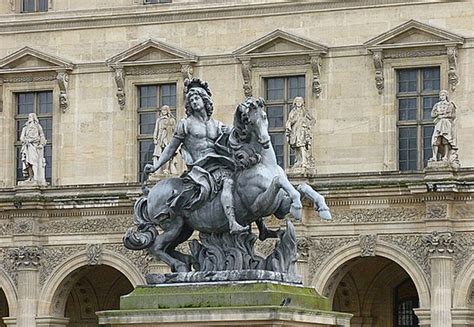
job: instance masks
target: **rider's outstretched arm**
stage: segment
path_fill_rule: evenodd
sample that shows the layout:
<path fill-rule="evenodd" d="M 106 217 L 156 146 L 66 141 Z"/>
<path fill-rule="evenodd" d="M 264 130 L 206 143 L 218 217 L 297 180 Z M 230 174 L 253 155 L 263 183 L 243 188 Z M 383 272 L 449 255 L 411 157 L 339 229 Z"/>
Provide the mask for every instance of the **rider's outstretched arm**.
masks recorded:
<path fill-rule="evenodd" d="M 182 140 L 179 139 L 175 137 L 173 137 L 170 142 L 165 148 L 161 154 L 156 164 L 157 165 L 146 165 L 145 168 L 145 173 L 149 174 L 154 172 L 164 165 L 167 162 L 174 156 L 180 145 L 182 141 Z"/>

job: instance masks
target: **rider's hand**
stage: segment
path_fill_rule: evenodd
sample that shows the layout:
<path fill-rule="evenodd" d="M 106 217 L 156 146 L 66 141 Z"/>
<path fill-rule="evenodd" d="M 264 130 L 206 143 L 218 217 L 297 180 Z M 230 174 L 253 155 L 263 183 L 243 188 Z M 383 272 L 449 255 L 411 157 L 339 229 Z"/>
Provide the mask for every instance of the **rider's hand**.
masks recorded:
<path fill-rule="evenodd" d="M 144 168 L 144 173 L 148 175 L 149 174 L 154 172 L 155 170 L 154 171 L 154 166 L 150 164 L 146 164 Z"/>
<path fill-rule="evenodd" d="M 221 128 L 221 132 L 224 134 L 230 134 L 232 129 L 232 127 L 226 125 L 222 125 Z"/>

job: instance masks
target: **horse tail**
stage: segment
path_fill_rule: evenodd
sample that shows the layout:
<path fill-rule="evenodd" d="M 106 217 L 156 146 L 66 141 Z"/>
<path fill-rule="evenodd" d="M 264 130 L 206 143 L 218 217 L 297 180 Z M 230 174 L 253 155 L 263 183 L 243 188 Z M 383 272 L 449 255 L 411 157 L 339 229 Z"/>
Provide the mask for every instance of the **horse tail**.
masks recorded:
<path fill-rule="evenodd" d="M 134 207 L 134 216 L 133 220 L 135 226 L 130 227 L 127 231 L 123 238 L 123 243 L 126 248 L 132 250 L 141 250 L 145 249 L 149 247 L 158 235 L 158 231 L 155 227 L 155 223 L 153 223 L 149 217 L 147 209 L 147 197 L 144 196 L 140 198 L 135 202 Z"/>

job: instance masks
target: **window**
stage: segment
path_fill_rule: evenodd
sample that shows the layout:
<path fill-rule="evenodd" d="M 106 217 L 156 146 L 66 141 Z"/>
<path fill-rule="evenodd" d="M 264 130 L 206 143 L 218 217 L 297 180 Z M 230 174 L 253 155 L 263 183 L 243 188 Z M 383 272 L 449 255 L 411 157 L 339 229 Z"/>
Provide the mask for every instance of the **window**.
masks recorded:
<path fill-rule="evenodd" d="M 399 285 L 394 289 L 394 327 L 413 327 L 418 326 L 418 321 L 417 317 L 414 312 L 413 308 L 418 308 L 419 304 L 418 296 L 416 290 L 416 288 L 411 279 L 407 279 Z"/>
<path fill-rule="evenodd" d="M 147 4 L 151 4 L 166 3 L 170 3 L 173 1 L 169 0 L 144 0 L 144 3 Z"/>
<path fill-rule="evenodd" d="M 421 170 L 427 165 L 427 161 L 431 156 L 431 136 L 433 132 L 433 124 L 431 116 L 431 111 L 433 106 L 438 100 L 440 88 L 440 71 L 439 67 L 428 67 L 430 68 L 404 69 L 397 70 L 397 82 L 398 86 L 397 95 L 398 117 L 399 151 L 399 170 L 404 171 Z"/>
<path fill-rule="evenodd" d="M 22 13 L 41 12 L 47 12 L 48 10 L 48 1 L 50 0 L 21 0 L 21 11 Z"/>
<path fill-rule="evenodd" d="M 305 98 L 305 76 L 292 76 L 290 77 L 274 77 L 265 79 L 265 94 L 267 113 L 269 124 L 269 132 L 271 137 L 271 141 L 276 154 L 277 162 L 282 168 L 286 168 L 294 163 L 294 153 L 289 148 L 285 134 L 285 125 L 289 112 L 292 108 L 293 99 L 298 96 Z"/>
<path fill-rule="evenodd" d="M 36 113 L 40 124 L 42 127 L 47 143 L 44 149 L 44 156 L 46 161 L 45 176 L 47 182 L 51 184 L 52 145 L 52 122 L 53 100 L 52 91 L 44 91 L 40 92 L 16 93 L 16 113 L 15 117 L 16 133 L 15 152 L 16 150 L 16 182 L 25 180 L 22 173 L 21 148 L 20 138 L 22 129 L 27 120 L 30 113 Z"/>
<path fill-rule="evenodd" d="M 138 86 L 138 120 L 139 124 L 138 137 L 139 161 L 139 179 L 143 178 L 143 170 L 145 165 L 153 163 L 153 155 L 154 149 L 153 136 L 157 115 L 157 109 L 164 105 L 170 106 L 171 111 L 176 117 L 176 84 L 171 84 L 149 85 Z"/>

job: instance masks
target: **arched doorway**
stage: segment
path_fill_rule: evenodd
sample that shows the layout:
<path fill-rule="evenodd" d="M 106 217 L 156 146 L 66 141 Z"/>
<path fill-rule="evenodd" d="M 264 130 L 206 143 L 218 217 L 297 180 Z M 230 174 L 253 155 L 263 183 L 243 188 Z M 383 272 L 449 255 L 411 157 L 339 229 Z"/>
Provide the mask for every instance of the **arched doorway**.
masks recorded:
<path fill-rule="evenodd" d="M 3 290 L 3 289 L 0 288 L 0 327 L 4 327 L 6 326 L 3 321 L 3 317 L 4 318 L 9 316 L 9 311 L 8 302 L 5 294 Z"/>
<path fill-rule="evenodd" d="M 62 286 L 64 291 L 63 301 L 59 299 L 58 303 L 64 303 L 55 308 L 62 308 L 64 316 L 69 319 L 68 326 L 75 327 L 81 327 L 98 326 L 98 319 L 95 312 L 104 310 L 119 309 L 119 304 L 120 296 L 130 293 L 133 289 L 131 282 L 120 272 L 115 268 L 105 265 L 96 265 L 92 266 L 85 266 L 77 269 L 65 278 Z"/>
<path fill-rule="evenodd" d="M 413 309 L 419 307 L 419 297 L 415 285 L 409 275 L 400 265 L 389 259 L 382 257 L 375 256 L 371 257 L 355 258 L 342 265 L 333 275 L 333 282 L 337 285 L 330 296 L 335 311 L 347 312 L 354 315 L 351 321 L 351 326 L 404 327 L 418 326 L 418 321 Z"/>

